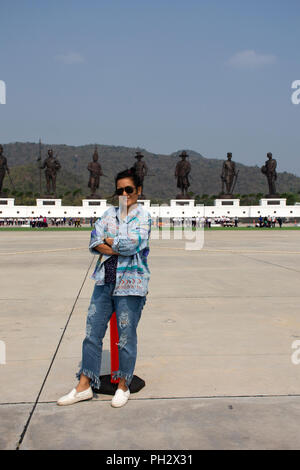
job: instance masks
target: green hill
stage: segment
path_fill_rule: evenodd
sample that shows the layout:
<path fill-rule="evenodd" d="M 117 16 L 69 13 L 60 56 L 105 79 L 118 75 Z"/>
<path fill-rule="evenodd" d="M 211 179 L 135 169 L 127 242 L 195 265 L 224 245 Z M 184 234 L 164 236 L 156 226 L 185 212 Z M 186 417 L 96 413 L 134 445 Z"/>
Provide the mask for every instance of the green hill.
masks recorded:
<path fill-rule="evenodd" d="M 174 174 L 176 164 L 179 160 L 180 150 L 169 155 L 155 154 L 140 148 L 130 148 L 119 146 L 98 145 L 99 162 L 106 177 L 102 177 L 100 181 L 100 195 L 105 199 L 114 192 L 114 176 L 120 171 L 133 165 L 136 161 L 134 157 L 136 151 L 141 150 L 144 156 L 144 160 L 149 168 L 149 176 L 145 178 L 144 191 L 146 197 L 159 202 L 166 202 L 170 199 L 175 198 L 178 191 Z M 42 144 L 42 161 L 47 157 L 47 148 L 52 148 L 60 161 L 62 168 L 57 177 L 57 196 L 64 196 L 64 203 L 73 203 L 89 194 L 88 182 L 89 174 L 87 167 L 92 158 L 95 144 L 80 146 Z M 39 173 L 37 162 L 39 147 L 37 143 L 23 143 L 17 142 L 4 145 L 4 153 L 7 158 L 16 190 L 15 194 L 28 194 L 32 198 L 39 193 Z M 190 182 L 191 182 L 190 191 L 196 195 L 217 195 L 221 189 L 221 182 L 220 177 L 223 160 L 219 159 L 209 159 L 196 152 L 186 149 L 189 155 L 189 160 L 192 166 Z M 238 194 L 264 194 L 268 192 L 268 187 L 266 179 L 258 166 L 247 166 L 239 163 L 233 158 L 237 165 L 240 174 L 234 191 Z M 300 178 L 293 174 L 278 171 L 277 190 L 281 193 L 296 193 L 300 191 Z M 4 186 L 8 194 L 12 194 L 12 188 L 6 175 Z M 42 186 L 45 193 L 45 177 L 42 173 Z M 262 166 L 267 158 L 262 158 Z M 279 159 L 278 163 L 279 171 L 281 166 Z"/>

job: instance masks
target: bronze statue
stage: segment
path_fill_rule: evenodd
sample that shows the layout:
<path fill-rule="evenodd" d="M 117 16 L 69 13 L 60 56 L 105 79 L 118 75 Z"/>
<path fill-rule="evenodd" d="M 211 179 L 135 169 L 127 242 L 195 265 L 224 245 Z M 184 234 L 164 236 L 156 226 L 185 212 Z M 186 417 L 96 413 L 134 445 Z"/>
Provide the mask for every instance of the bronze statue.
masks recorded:
<path fill-rule="evenodd" d="M 175 171 L 175 178 L 177 178 L 177 187 L 181 189 L 181 193 L 176 196 L 177 199 L 189 199 L 189 196 L 187 194 L 188 187 L 190 186 L 189 179 L 188 179 L 191 168 L 190 162 L 187 161 L 186 158 L 189 155 L 184 151 L 183 150 L 180 156 L 182 160 L 177 163 Z"/>
<path fill-rule="evenodd" d="M 99 188 L 100 182 L 100 176 L 102 176 L 103 175 L 101 166 L 98 162 L 98 157 L 99 159 L 97 148 L 96 146 L 94 152 L 93 157 L 93 161 L 89 163 L 87 169 L 89 170 L 90 174 L 88 185 L 89 188 L 91 188 L 91 192 L 90 196 L 87 197 L 92 198 L 99 198 L 100 196 L 96 194 L 96 190 Z"/>
<path fill-rule="evenodd" d="M 276 196 L 276 191 L 275 182 L 277 179 L 277 174 L 276 170 L 277 164 L 276 160 L 272 158 L 272 154 L 270 151 L 267 155 L 268 159 L 265 163 L 266 164 L 262 166 L 261 171 L 267 178 L 268 183 L 269 187 L 269 194 L 266 196 L 269 197 Z"/>
<path fill-rule="evenodd" d="M 225 196 L 228 197 L 232 196 L 233 191 L 237 180 L 238 174 L 238 172 L 236 172 L 236 167 L 235 162 L 232 161 L 232 153 L 228 152 L 227 155 L 227 160 L 223 162 L 222 172 L 221 177 L 222 183 L 222 187 L 221 196 Z M 225 185 L 226 193 L 224 190 L 224 183 Z"/>
<path fill-rule="evenodd" d="M 60 170 L 61 166 L 59 162 L 56 157 L 53 156 L 53 150 L 49 148 L 48 152 L 48 156 L 45 160 L 43 164 L 40 168 L 42 169 L 46 168 L 45 173 L 47 189 L 47 195 L 51 195 L 52 194 L 56 197 L 56 180 L 57 172 Z M 52 187 L 52 193 L 51 191 L 51 185 Z"/>
<path fill-rule="evenodd" d="M 7 164 L 7 160 L 5 156 L 3 154 L 3 148 L 1 144 L 0 146 L 0 196 L 2 193 L 2 188 L 3 182 L 6 172 L 9 174 L 10 172 Z"/>
<path fill-rule="evenodd" d="M 147 176 L 148 172 L 148 168 L 146 164 L 142 159 L 145 156 L 140 153 L 142 152 L 136 152 L 136 156 L 134 157 L 138 160 L 137 161 L 134 165 L 134 167 L 139 178 L 141 183 L 142 190 L 141 194 L 140 199 L 144 199 L 145 197 L 143 193 L 143 189 L 144 177 Z"/>

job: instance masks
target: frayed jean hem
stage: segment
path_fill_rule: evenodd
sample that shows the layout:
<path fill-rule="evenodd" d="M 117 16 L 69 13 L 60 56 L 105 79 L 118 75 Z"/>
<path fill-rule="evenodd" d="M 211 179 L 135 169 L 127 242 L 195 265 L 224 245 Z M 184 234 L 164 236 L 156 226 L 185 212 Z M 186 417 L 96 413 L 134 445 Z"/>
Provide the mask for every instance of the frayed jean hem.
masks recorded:
<path fill-rule="evenodd" d="M 76 372 L 76 377 L 79 381 L 80 379 L 81 374 L 83 374 L 89 378 L 90 380 L 90 386 L 96 389 L 99 389 L 100 387 L 100 379 L 96 374 L 91 371 L 87 369 L 81 369 L 77 374 Z"/>
<path fill-rule="evenodd" d="M 125 382 L 127 387 L 129 387 L 131 383 L 133 376 L 133 374 L 127 374 L 121 371 L 121 370 L 117 370 L 119 371 L 113 372 L 113 379 L 116 380 L 120 379 L 125 378 Z"/>

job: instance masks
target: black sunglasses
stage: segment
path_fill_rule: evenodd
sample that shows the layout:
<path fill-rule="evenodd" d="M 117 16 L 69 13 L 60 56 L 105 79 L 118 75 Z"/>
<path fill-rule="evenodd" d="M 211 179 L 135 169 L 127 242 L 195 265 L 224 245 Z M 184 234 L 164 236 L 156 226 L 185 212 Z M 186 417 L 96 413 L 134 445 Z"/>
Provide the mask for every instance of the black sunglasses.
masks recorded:
<path fill-rule="evenodd" d="M 116 191 L 116 195 L 121 196 L 119 195 L 123 195 L 124 189 L 127 194 L 131 194 L 133 193 L 135 188 L 131 186 L 127 186 L 123 188 L 117 188 Z"/>

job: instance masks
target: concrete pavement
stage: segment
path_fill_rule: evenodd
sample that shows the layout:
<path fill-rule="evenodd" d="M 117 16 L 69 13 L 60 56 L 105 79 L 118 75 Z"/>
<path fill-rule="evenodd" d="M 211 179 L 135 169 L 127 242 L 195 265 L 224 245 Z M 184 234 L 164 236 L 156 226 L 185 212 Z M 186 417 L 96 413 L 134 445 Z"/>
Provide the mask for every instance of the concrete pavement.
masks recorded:
<path fill-rule="evenodd" d="M 67 407 L 58 407 L 55 400 L 75 386 L 74 376 L 81 358 L 81 344 L 84 337 L 86 313 L 93 287 L 90 277 L 95 260 L 87 251 L 89 232 L 0 232 L 0 339 L 6 343 L 6 365 L 0 365 L 1 388 L 0 397 L 0 449 L 15 449 L 20 441 L 20 449 L 203 449 L 300 448 L 300 439 L 297 432 L 300 410 L 300 366 L 292 363 L 292 343 L 300 337 L 299 305 L 300 255 L 300 232 L 269 231 L 205 232 L 205 244 L 201 251 L 185 251 L 185 240 L 152 240 L 149 260 L 151 275 L 148 297 L 139 326 L 139 351 L 135 373 L 146 381 L 146 387 L 132 396 L 125 408 L 117 410 L 110 408 L 110 396 L 98 395 L 91 401 Z M 109 373 L 109 338 L 105 338 L 102 373 Z"/>

